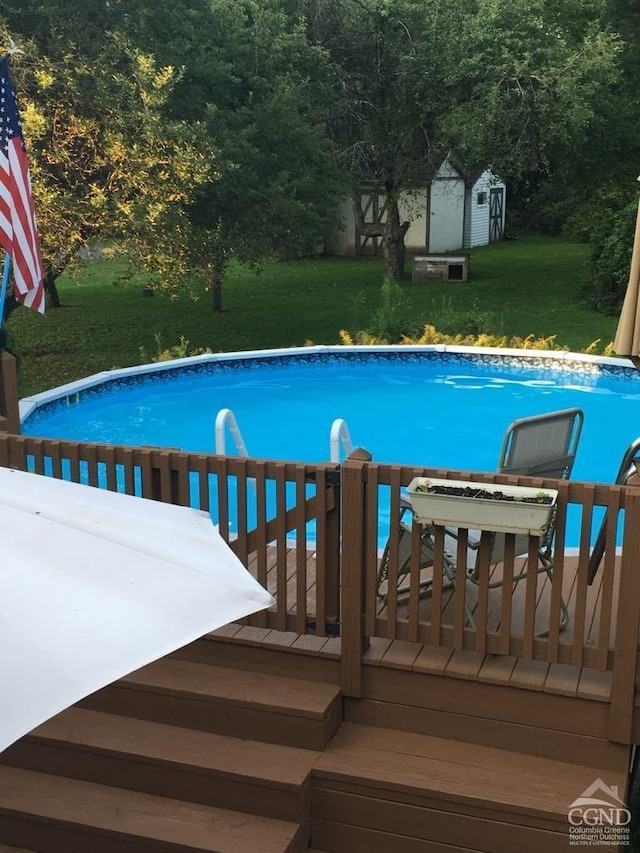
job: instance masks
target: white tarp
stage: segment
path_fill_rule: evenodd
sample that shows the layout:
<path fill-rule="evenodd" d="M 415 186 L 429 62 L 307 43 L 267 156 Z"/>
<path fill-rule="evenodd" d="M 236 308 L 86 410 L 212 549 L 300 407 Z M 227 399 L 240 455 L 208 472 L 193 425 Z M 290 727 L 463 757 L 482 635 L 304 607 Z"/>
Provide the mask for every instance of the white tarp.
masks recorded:
<path fill-rule="evenodd" d="M 0 751 L 39 724 L 99 688 L 225 624 L 272 605 L 273 598 L 251 576 L 216 531 L 208 516 L 201 512 L 0 467 Z"/>

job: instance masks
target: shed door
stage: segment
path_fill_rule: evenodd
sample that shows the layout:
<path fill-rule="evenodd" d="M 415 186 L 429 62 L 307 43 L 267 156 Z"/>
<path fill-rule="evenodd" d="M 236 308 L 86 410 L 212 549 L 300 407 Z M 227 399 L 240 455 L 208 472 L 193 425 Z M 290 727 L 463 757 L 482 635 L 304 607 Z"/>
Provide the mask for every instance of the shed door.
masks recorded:
<path fill-rule="evenodd" d="M 504 187 L 493 187 L 490 189 L 489 224 L 489 241 L 495 241 L 503 238 L 504 206 Z"/>
<path fill-rule="evenodd" d="M 386 222 L 386 195 L 384 195 L 374 192 L 369 195 L 362 195 L 361 198 L 364 220 L 366 224 L 378 224 Z M 356 223 L 355 228 L 355 246 L 357 255 L 377 255 L 381 254 L 382 248 L 382 238 L 377 236 L 375 237 L 369 237 L 361 234 Z"/>
<path fill-rule="evenodd" d="M 439 253 L 458 250 L 463 246 L 464 208 L 465 192 L 464 181 L 456 179 L 435 179 L 431 185 L 430 192 L 430 209 L 428 243 L 429 253 Z"/>

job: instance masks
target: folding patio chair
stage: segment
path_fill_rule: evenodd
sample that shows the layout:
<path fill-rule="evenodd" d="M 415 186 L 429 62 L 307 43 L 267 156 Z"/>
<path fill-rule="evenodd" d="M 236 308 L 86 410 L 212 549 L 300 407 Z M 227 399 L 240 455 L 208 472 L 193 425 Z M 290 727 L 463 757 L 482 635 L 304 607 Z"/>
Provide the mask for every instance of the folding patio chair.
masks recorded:
<path fill-rule="evenodd" d="M 498 473 L 559 479 L 569 478 L 573 467 L 584 420 L 583 412 L 576 407 L 544 414 L 518 419 L 509 426 L 504 436 L 497 469 Z M 410 585 L 406 581 L 410 569 L 411 537 L 410 503 L 402 497 L 401 502 L 398 566 L 398 601 L 406 600 Z M 469 531 L 467 546 L 469 557 L 465 573 L 465 578 L 475 584 L 479 582 L 480 562 L 480 531 Z M 538 572 L 545 572 L 551 579 L 553 570 L 552 551 L 554 530 L 553 521 L 540 541 Z M 443 570 L 447 584 L 454 587 L 458 573 L 454 554 L 457 530 L 447 528 L 447 539 L 451 547 L 446 549 Z M 423 525 L 421 536 L 420 570 L 433 565 L 434 530 L 430 525 Z M 386 600 L 390 557 L 390 542 L 386 543 L 378 574 L 378 596 Z M 490 565 L 496 565 L 504 560 L 505 534 L 493 533 L 491 537 Z M 527 535 L 515 535 L 515 554 L 527 552 L 529 540 Z M 420 595 L 429 595 L 433 578 L 423 578 L 420 583 Z M 561 630 L 569 623 L 566 603 L 562 600 Z M 526 570 L 513 576 L 514 583 L 526 576 Z M 474 625 L 472 611 L 467 607 L 467 619 Z M 495 581 L 489 587 L 500 587 L 503 581 Z"/>
<path fill-rule="evenodd" d="M 615 485 L 626 485 L 634 475 L 640 475 L 640 436 L 628 446 L 623 455 L 615 481 Z M 588 571 L 588 584 L 592 585 L 604 555 L 607 523 L 607 512 L 605 511 L 594 547 L 590 557 Z"/>

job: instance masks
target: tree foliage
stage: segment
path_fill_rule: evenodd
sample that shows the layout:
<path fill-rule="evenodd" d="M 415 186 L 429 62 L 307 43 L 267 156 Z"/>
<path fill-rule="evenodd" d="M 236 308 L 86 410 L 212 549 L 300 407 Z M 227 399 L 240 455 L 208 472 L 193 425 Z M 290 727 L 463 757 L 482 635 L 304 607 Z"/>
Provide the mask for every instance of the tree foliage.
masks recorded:
<path fill-rule="evenodd" d="M 583 220 L 588 217 L 588 225 L 583 234 L 591 244 L 590 279 L 585 295 L 588 304 L 606 314 L 617 314 L 621 308 L 629 275 L 638 200 L 636 177 L 640 169 L 640 138 L 637 132 L 640 109 L 638 94 L 640 83 L 640 8 L 634 0 L 610 0 L 607 11 L 610 24 L 621 33 L 623 48 L 621 56 L 622 76 L 611 90 L 610 97 L 603 105 L 599 118 L 602 129 L 601 145 L 579 153 L 578 163 L 588 156 L 588 182 L 577 182 L 578 211 L 584 211 Z"/>
<path fill-rule="evenodd" d="M 213 7 L 225 24 L 210 49 L 226 60 L 229 79 L 223 95 L 202 105 L 207 126 L 222 154 L 221 178 L 209 186 L 198 207 L 198 221 L 218 234 L 221 244 L 232 248 L 236 258 L 253 263 L 264 257 L 293 258 L 314 254 L 322 249 L 323 236 L 335 214 L 336 201 L 343 191 L 329 138 L 325 134 L 325 119 L 329 101 L 322 83 L 330 74 L 326 55 L 309 44 L 300 22 L 288 20 L 277 1 L 234 3 L 218 0 Z M 183 89 L 190 83 L 185 77 Z"/>
<path fill-rule="evenodd" d="M 99 41 L 92 28 L 65 31 L 60 27 L 34 27 L 35 39 L 22 38 L 13 26 L 10 31 L 25 51 L 25 61 L 13 60 L 13 70 L 29 152 L 33 188 L 44 259 L 56 275 L 76 260 L 79 248 L 93 242 L 115 247 L 163 281 L 170 281 L 172 272 L 189 268 L 190 206 L 203 188 L 217 177 L 215 150 L 204 124 L 167 116 L 166 106 L 180 73 L 174 66 L 159 66 L 154 57 L 141 51 L 121 32 L 102 32 Z"/>
<path fill-rule="evenodd" d="M 138 4 L 147 8 L 147 17 L 137 14 L 138 38 L 145 37 L 158 55 L 167 56 L 173 64 L 185 63 L 170 105 L 171 114 L 204 122 L 219 155 L 219 174 L 192 208 L 193 222 L 216 240 L 214 280 L 219 281 L 220 272 L 231 255 L 251 264 L 265 257 L 292 258 L 317 253 L 322 247 L 324 233 L 333 221 L 337 199 L 344 193 L 330 140 L 324 130 L 330 102 L 330 80 L 332 72 L 326 53 L 309 43 L 301 19 L 288 15 L 280 0 L 206 0 L 160 4 L 159 9 L 141 0 Z"/>
<path fill-rule="evenodd" d="M 303 29 L 288 22 L 277 1 L 194 0 L 110 2 L 91 0 L 79 7 L 70 0 L 23 0 L 9 5 L 1 21 L 0 35 L 14 37 L 26 52 L 26 61 L 13 63 L 31 157 L 34 192 L 45 254 L 57 272 L 75 258 L 78 247 L 93 240 L 116 247 L 151 275 L 154 286 L 172 291 L 181 286 L 214 289 L 216 308 L 221 309 L 221 279 L 227 261 L 232 255 L 255 263 L 265 256 L 296 256 L 317 249 L 335 198 L 331 153 L 315 88 L 321 75 L 323 54 L 308 44 Z"/>
<path fill-rule="evenodd" d="M 636 200 L 632 200 L 611 215 L 592 236 L 591 244 L 589 281 L 583 293 L 587 305 L 606 314 L 618 314 L 621 310 L 629 277 L 638 205 Z"/>

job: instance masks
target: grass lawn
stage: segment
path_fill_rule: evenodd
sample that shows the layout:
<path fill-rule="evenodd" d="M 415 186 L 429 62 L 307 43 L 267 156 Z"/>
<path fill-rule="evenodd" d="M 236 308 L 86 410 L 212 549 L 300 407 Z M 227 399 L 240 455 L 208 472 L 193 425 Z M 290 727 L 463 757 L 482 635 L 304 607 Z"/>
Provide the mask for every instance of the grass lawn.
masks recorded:
<path fill-rule="evenodd" d="M 13 313 L 8 324 L 12 342 L 20 356 L 20 390 L 22 397 L 99 371 L 148 361 L 157 351 L 156 335 L 160 335 L 163 348 L 178 344 L 182 335 L 189 341 L 189 350 L 206 346 L 215 352 L 339 342 L 339 329 L 368 329 L 381 297 L 382 262 L 375 259 L 330 258 L 317 260 L 265 265 L 259 275 L 241 266 L 232 267 L 224 288 L 225 313 L 212 315 L 209 294 L 195 302 L 185 294 L 173 300 L 164 296 L 144 297 L 139 282 L 118 283 L 121 266 L 112 261 L 88 261 L 75 277 L 63 276 L 58 282 L 63 308 L 49 310 L 44 319 L 23 308 Z M 549 238 L 531 237 L 472 250 L 469 283 L 402 284 L 419 324 L 428 322 L 451 334 L 471 318 L 480 318 L 486 332 L 514 335 L 557 336 L 558 342 L 577 352 L 598 338 L 607 343 L 614 337 L 617 320 L 586 309 L 579 302 L 579 292 L 586 275 L 587 247 Z"/>

